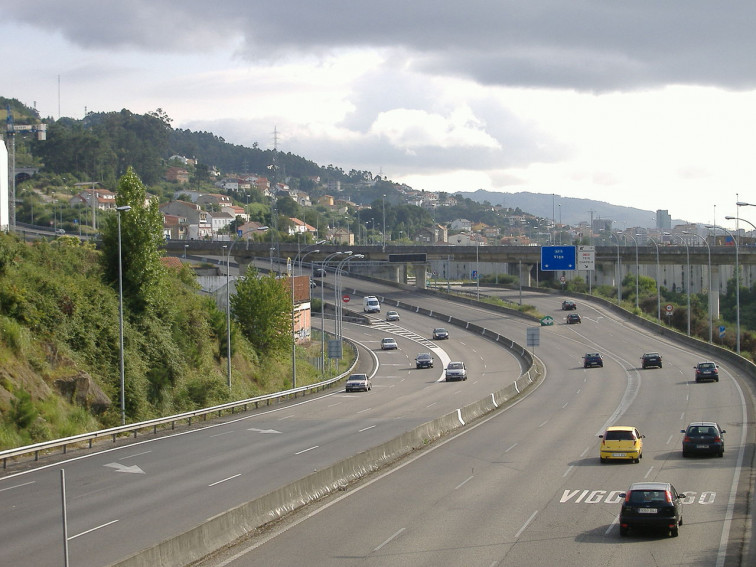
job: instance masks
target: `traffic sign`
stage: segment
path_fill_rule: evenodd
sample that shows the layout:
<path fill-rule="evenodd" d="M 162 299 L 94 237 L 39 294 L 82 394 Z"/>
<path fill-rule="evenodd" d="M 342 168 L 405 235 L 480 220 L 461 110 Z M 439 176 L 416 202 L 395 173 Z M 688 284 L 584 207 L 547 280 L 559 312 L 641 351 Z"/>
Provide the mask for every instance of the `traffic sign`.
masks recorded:
<path fill-rule="evenodd" d="M 540 327 L 528 327 L 526 330 L 526 338 L 527 346 L 532 347 L 539 346 L 540 342 Z"/>
<path fill-rule="evenodd" d="M 345 293 L 342 297 L 342 301 L 346 303 L 348 303 L 350 300 L 350 296 L 346 294 Z"/>
<path fill-rule="evenodd" d="M 576 246 L 541 246 L 541 271 L 547 271 L 574 270 L 576 267 Z"/>
<path fill-rule="evenodd" d="M 577 269 L 582 270 L 588 270 L 592 271 L 595 270 L 595 246 L 584 246 L 582 245 L 577 247 L 578 252 L 577 265 Z"/>
<path fill-rule="evenodd" d="M 672 304 L 668 304 L 665 306 L 665 310 L 669 313 L 672 313 L 674 309 L 673 305 Z"/>
<path fill-rule="evenodd" d="M 725 330 L 726 330 L 725 326 L 719 326 L 719 338 L 724 338 L 725 334 Z"/>
<path fill-rule="evenodd" d="M 471 279 L 476 280 L 478 279 L 478 274 L 477 270 L 472 270 L 471 275 Z"/>
<path fill-rule="evenodd" d="M 553 317 L 547 315 L 540 319 L 540 322 L 541 326 L 553 326 L 554 322 L 554 321 Z"/>

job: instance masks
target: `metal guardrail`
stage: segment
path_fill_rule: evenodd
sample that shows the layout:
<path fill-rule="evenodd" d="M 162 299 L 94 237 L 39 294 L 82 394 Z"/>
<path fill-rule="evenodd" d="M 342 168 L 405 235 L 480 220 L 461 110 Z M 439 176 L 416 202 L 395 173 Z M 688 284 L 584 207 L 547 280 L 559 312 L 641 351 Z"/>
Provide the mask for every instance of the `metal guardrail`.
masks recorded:
<path fill-rule="evenodd" d="M 61 447 L 65 455 L 69 446 L 87 443 L 90 449 L 93 445 L 94 441 L 111 437 L 113 442 L 125 434 L 132 434 L 135 439 L 138 432 L 147 429 L 152 429 L 153 435 L 157 433 L 159 426 L 170 424 L 174 430 L 177 422 L 188 421 L 187 425 L 191 425 L 193 419 L 202 417 L 206 419 L 208 415 L 217 413 L 219 418 L 224 412 L 230 411 L 233 415 L 236 409 L 241 408 L 245 411 L 252 405 L 257 409 L 261 404 L 270 405 L 272 401 L 296 398 L 298 394 L 304 395 L 310 391 L 315 392 L 326 388 L 350 374 L 359 360 L 359 354 L 355 344 L 348 339 L 343 339 L 351 347 L 355 357 L 354 362 L 347 371 L 333 378 L 313 384 L 233 402 L 174 415 L 73 436 L 20 447 L 0 452 L 4 471 L 7 467 L 8 459 L 34 454 L 34 460 L 38 461 L 41 453 L 51 451 Z"/>

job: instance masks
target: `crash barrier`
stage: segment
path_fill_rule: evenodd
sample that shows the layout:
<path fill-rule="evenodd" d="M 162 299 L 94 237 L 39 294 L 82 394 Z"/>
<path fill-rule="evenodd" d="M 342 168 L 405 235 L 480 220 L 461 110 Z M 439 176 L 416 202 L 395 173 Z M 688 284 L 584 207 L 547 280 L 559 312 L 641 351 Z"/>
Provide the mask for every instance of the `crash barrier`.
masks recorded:
<path fill-rule="evenodd" d="M 382 304 L 392 305 L 413 311 L 468 330 L 500 344 L 515 356 L 521 367 L 521 375 L 516 381 L 484 398 L 422 425 L 390 441 L 346 459 L 266 495 L 210 518 L 195 528 L 145 549 L 111 567 L 136 567 L 185 565 L 197 560 L 302 507 L 336 491 L 344 490 L 353 482 L 411 453 L 501 407 L 524 393 L 544 375 L 544 368 L 525 348 L 508 338 L 483 327 L 446 314 L 378 296 Z M 353 294 L 369 295 L 354 288 Z"/>
<path fill-rule="evenodd" d="M 354 354 L 354 362 L 347 371 L 332 378 L 317 383 L 247 399 L 196 410 L 179 414 L 87 433 L 16 448 L 0 452 L 4 470 L 7 468 L 8 460 L 32 454 L 35 461 L 39 461 L 40 455 L 49 453 L 56 449 L 61 449 L 63 454 L 67 454 L 69 447 L 78 447 L 84 445 L 91 449 L 94 442 L 109 438 L 115 443 L 121 437 L 128 435 L 136 438 L 139 432 L 151 431 L 156 435 L 160 427 L 167 426 L 173 431 L 178 423 L 185 422 L 190 426 L 195 419 L 207 420 L 208 416 L 220 417 L 225 413 L 233 413 L 237 411 L 247 411 L 250 407 L 257 408 L 263 405 L 269 406 L 322 390 L 343 379 L 351 373 L 359 361 L 357 346 L 347 338 L 343 339 Z"/>
<path fill-rule="evenodd" d="M 336 492 L 348 490 L 349 486 L 366 476 L 387 466 L 412 453 L 423 449 L 436 440 L 464 427 L 480 417 L 504 405 L 525 392 L 543 375 L 543 367 L 538 362 L 514 382 L 485 398 L 421 425 L 385 443 L 338 462 L 268 494 L 210 518 L 198 526 L 180 535 L 167 539 L 110 566 L 113 567 L 145 567 L 186 565 L 211 553 L 300 508 Z"/>

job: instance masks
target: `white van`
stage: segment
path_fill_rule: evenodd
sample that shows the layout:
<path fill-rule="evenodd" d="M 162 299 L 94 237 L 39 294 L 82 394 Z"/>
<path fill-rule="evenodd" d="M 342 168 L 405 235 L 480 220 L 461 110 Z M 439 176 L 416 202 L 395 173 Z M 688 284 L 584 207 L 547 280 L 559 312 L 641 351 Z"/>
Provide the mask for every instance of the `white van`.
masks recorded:
<path fill-rule="evenodd" d="M 367 296 L 363 298 L 363 311 L 366 313 L 380 313 L 381 309 L 380 304 L 376 296 Z"/>

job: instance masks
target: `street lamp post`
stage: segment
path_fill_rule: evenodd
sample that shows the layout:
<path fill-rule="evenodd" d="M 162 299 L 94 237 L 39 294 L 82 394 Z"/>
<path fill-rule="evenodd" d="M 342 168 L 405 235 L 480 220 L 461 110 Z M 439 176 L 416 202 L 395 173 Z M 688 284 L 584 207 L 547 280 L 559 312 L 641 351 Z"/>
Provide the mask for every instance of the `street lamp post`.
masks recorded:
<path fill-rule="evenodd" d="M 628 234 L 626 235 L 631 238 L 634 242 L 635 246 L 636 271 L 635 286 L 635 301 L 636 311 L 639 307 L 639 269 L 638 246 L 638 242 L 635 236 Z"/>
<path fill-rule="evenodd" d="M 188 258 L 187 257 L 187 250 L 189 245 L 187 244 L 185 244 L 184 247 L 184 259 Z"/>
<path fill-rule="evenodd" d="M 382 247 L 382 251 L 385 252 L 386 240 L 386 232 L 385 209 L 385 201 L 386 195 L 384 194 L 382 199 L 383 219 L 383 224 Z"/>
<path fill-rule="evenodd" d="M 227 250 L 226 285 L 226 315 L 227 347 L 227 388 L 231 391 L 231 340 L 230 317 L 230 258 L 232 250 L 235 245 L 241 238 L 245 234 L 251 232 L 268 230 L 268 226 L 261 226 L 254 229 L 250 229 L 240 234 L 238 239 L 234 240 L 228 248 L 226 244 L 222 247 Z M 271 261 L 272 263 L 272 254 Z M 272 264 L 271 271 L 272 273 Z"/>
<path fill-rule="evenodd" d="M 687 307 L 687 335 L 690 336 L 691 332 L 691 315 L 690 292 L 690 265 L 689 246 L 687 240 L 682 238 L 679 234 L 664 233 L 665 235 L 676 236 L 685 246 L 686 250 L 687 268 L 687 272 L 685 277 L 686 283 Z"/>
<path fill-rule="evenodd" d="M 739 288 L 740 290 L 739 271 L 739 245 L 737 240 L 733 234 L 729 230 L 716 226 L 713 228 L 719 228 L 729 234 L 733 239 L 735 246 L 735 250 L 736 266 L 735 270 L 736 296 L 736 352 L 740 354 L 741 337 L 740 322 L 740 295 Z M 732 220 L 732 217 L 724 217 L 728 220 Z"/>
<path fill-rule="evenodd" d="M 711 264 L 711 252 L 709 244 L 705 238 L 699 234 L 683 231 L 683 234 L 690 234 L 701 239 L 707 248 L 708 258 L 708 278 L 709 282 L 708 287 L 708 302 L 709 336 L 709 343 L 712 343 L 713 339 L 713 320 L 711 295 L 712 293 Z"/>
<path fill-rule="evenodd" d="M 480 243 L 476 240 L 476 287 L 477 301 L 481 300 L 480 299 L 480 291 L 479 282 L 480 278 L 479 265 L 479 247 Z"/>
<path fill-rule="evenodd" d="M 335 275 L 335 301 L 336 313 L 335 332 L 337 340 L 341 341 L 342 335 L 342 313 L 343 311 L 340 299 L 341 291 L 340 278 L 342 265 L 349 261 L 356 258 L 363 258 L 363 254 L 356 254 L 352 255 L 351 251 L 348 251 L 349 256 L 339 261 L 336 268 Z"/>
<path fill-rule="evenodd" d="M 611 231 L 610 235 L 617 240 L 617 259 L 616 263 L 617 267 L 617 281 L 618 303 L 618 307 L 621 303 L 622 298 L 621 287 L 621 270 L 620 247 L 620 243 L 619 239 L 615 233 Z"/>
<path fill-rule="evenodd" d="M 292 306 L 291 313 L 292 347 L 292 388 L 296 388 L 296 347 L 295 324 L 295 301 L 294 270 L 298 261 L 301 262 L 300 258 L 300 254 L 305 251 L 303 250 L 296 256 L 292 267 L 292 271 L 290 275 L 291 285 Z M 308 254 L 320 252 L 316 249 L 306 252 L 302 257 L 302 261 Z M 300 264 L 300 276 L 301 274 L 301 263 Z"/>
<path fill-rule="evenodd" d="M 656 251 L 656 276 L 657 298 L 657 318 L 660 324 L 661 322 L 661 316 L 660 283 L 660 278 L 659 255 L 659 247 L 657 242 L 652 238 L 648 239 L 655 245 Z"/>
<path fill-rule="evenodd" d="M 322 335 L 321 344 L 321 363 L 325 373 L 325 340 L 326 334 L 324 320 L 325 305 L 324 300 L 324 281 L 321 281 L 321 331 Z M 323 267 L 324 273 L 323 277 L 325 277 L 325 267 L 329 260 L 334 257 L 345 253 L 347 252 L 338 251 L 331 254 L 324 259 L 321 265 Z"/>
<path fill-rule="evenodd" d="M 119 361 L 120 385 L 121 424 L 125 425 L 126 421 L 125 414 L 125 382 L 124 359 L 123 302 L 122 252 L 121 229 L 121 213 L 131 211 L 131 206 L 125 205 L 116 207 L 117 215 L 118 247 L 118 260 L 119 292 Z"/>

